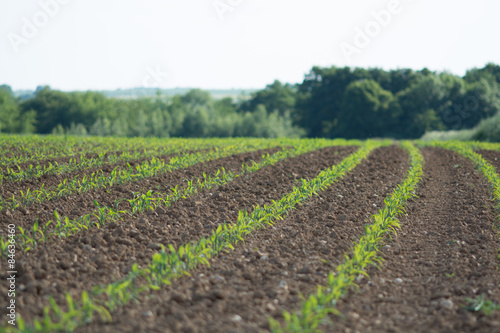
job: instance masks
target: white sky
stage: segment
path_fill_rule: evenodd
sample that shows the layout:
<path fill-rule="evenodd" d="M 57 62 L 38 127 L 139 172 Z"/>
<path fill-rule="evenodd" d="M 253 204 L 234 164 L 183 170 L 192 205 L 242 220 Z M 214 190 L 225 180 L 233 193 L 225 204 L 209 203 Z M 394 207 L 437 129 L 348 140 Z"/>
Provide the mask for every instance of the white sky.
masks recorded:
<path fill-rule="evenodd" d="M 500 63 L 500 44 L 498 37 L 500 30 L 500 0 L 400 0 L 399 13 L 391 15 L 389 24 L 374 32 L 369 44 L 348 60 L 339 48 L 342 43 L 354 44 L 355 28 L 364 29 L 375 19 L 370 12 L 386 9 L 393 0 L 144 0 L 0 0 L 0 83 L 10 84 L 14 89 L 34 89 L 39 85 L 49 84 L 53 89 L 72 90 L 131 88 L 146 85 L 164 88 L 183 87 L 197 87 L 206 89 L 229 88 L 262 88 L 276 79 L 292 83 L 301 82 L 305 74 L 314 66 L 340 66 L 381 67 L 388 69 L 407 67 L 417 69 L 446 70 L 462 76 L 468 68 L 482 67 L 488 62 Z M 59 9 L 50 18 L 42 8 L 42 3 L 58 3 Z M 214 4 L 233 9 L 219 16 Z M 27 28 L 34 23 L 40 26 L 35 33 Z M 155 70 L 169 75 L 152 76 Z M 19 43 L 16 51 L 12 39 Z"/>

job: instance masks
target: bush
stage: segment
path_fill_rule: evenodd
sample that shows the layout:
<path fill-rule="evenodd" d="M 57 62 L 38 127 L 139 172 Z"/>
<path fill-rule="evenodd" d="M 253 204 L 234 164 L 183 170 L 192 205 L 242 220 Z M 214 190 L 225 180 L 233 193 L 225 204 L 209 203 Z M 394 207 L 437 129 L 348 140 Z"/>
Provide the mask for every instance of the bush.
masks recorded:
<path fill-rule="evenodd" d="M 494 116 L 483 120 L 476 126 L 475 131 L 472 137 L 473 140 L 487 141 L 494 142 L 500 142 L 500 113 Z"/>
<path fill-rule="evenodd" d="M 447 140 L 456 140 L 467 141 L 474 140 L 494 142 L 500 142 L 500 113 L 494 116 L 483 120 L 475 127 L 473 129 L 456 131 L 434 131 L 426 133 L 421 139 L 425 141 L 440 140 L 442 141 Z"/>
<path fill-rule="evenodd" d="M 475 130 L 463 130 L 457 131 L 451 130 L 453 131 L 433 131 L 425 133 L 420 140 L 427 141 L 433 141 L 437 140 L 439 141 L 456 140 L 467 141 L 471 140 Z"/>

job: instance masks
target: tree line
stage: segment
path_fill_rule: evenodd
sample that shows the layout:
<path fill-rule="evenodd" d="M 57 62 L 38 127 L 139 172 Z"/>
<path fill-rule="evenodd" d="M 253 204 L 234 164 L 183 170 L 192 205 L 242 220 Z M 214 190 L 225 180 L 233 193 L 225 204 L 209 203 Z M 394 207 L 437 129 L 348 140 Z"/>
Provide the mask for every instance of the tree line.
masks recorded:
<path fill-rule="evenodd" d="M 336 137 L 365 139 L 373 137 L 418 138 L 428 131 L 469 129 L 477 125 L 482 119 L 494 116 L 500 109 L 500 65 L 488 64 L 482 68 L 471 69 L 462 77 L 445 72 L 433 72 L 426 69 L 416 71 L 409 69 L 385 70 L 377 68 L 368 69 L 343 67 L 314 67 L 305 76 L 303 82 L 292 85 L 276 81 L 246 98 L 234 98 L 213 99 L 208 92 L 196 89 L 174 96 L 157 96 L 149 98 L 125 99 L 109 98 L 98 92 L 64 92 L 39 86 L 33 96 L 26 99 L 16 98 L 9 86 L 0 86 L 0 132 L 15 133 L 63 134 L 112 136 L 201 137 L 229 137 L 240 136 L 263 137 Z"/>

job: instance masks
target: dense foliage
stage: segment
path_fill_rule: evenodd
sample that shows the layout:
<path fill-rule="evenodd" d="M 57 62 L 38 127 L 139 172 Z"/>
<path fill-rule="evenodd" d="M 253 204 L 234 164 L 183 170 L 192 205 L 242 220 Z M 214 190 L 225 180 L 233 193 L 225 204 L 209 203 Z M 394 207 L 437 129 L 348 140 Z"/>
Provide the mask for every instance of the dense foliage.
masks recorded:
<path fill-rule="evenodd" d="M 489 64 L 485 68 L 469 70 L 463 78 L 446 73 L 437 73 L 426 70 L 416 71 L 405 69 L 386 71 L 379 69 L 322 68 L 314 67 L 298 87 L 297 101 L 295 111 L 296 123 L 306 129 L 308 136 L 359 138 L 377 137 L 416 138 L 431 130 L 440 130 L 473 128 L 481 119 L 495 115 L 500 109 L 500 66 Z"/>
<path fill-rule="evenodd" d="M 276 81 L 262 90 L 252 93 L 250 97 L 237 100 L 231 98 L 213 99 L 208 92 L 196 89 L 174 96 L 164 96 L 160 94 L 153 98 L 121 99 L 109 98 L 98 92 L 64 92 L 53 90 L 48 87 L 39 87 L 33 96 L 24 100 L 16 99 L 8 86 L 0 86 L 0 131 L 10 133 L 48 133 L 110 136 L 203 137 L 226 137 L 241 136 L 264 137 L 300 136 L 319 137 L 368 138 L 372 137 L 417 138 L 429 131 L 471 129 L 483 120 L 496 115 L 500 109 L 500 65 L 488 64 L 484 68 L 469 70 L 463 78 L 444 72 L 438 73 L 427 70 L 415 71 L 408 69 L 386 70 L 375 68 L 369 69 L 342 67 L 321 68 L 314 66 L 301 83 L 294 85 L 286 84 Z"/>

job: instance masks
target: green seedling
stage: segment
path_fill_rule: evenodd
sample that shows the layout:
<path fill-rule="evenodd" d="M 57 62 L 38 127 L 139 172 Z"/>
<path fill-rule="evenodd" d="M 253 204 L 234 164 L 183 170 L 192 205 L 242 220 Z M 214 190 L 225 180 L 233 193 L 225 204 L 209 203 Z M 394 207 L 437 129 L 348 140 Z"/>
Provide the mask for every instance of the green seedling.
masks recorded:
<path fill-rule="evenodd" d="M 2 257 L 3 258 L 7 257 L 8 253 L 8 248 L 9 242 L 4 240 L 4 239 L 3 235 L 0 239 L 0 254 Z"/>
<path fill-rule="evenodd" d="M 493 302 L 485 299 L 485 295 L 483 294 L 474 299 L 468 298 L 467 297 L 466 301 L 471 304 L 465 308 L 468 310 L 474 312 L 482 312 L 487 316 L 491 315 L 494 311 L 500 310 L 500 306 Z"/>

